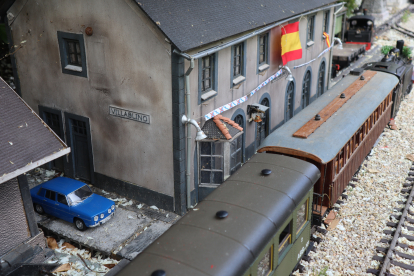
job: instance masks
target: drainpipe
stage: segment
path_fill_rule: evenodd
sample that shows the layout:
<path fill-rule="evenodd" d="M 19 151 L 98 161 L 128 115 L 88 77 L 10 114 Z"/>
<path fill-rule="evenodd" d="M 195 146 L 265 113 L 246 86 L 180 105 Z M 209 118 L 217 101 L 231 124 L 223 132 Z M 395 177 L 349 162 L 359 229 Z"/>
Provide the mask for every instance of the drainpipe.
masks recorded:
<path fill-rule="evenodd" d="M 188 123 L 192 120 L 190 119 L 191 113 L 190 88 L 190 83 L 189 76 L 192 71 L 194 67 L 194 60 L 192 57 L 190 60 L 190 65 L 186 73 L 185 74 L 185 91 L 187 111 L 187 117 L 186 115 L 187 123 L 187 136 L 186 151 L 187 155 L 186 160 L 186 176 L 187 198 L 187 208 L 189 209 L 194 207 L 191 204 L 191 191 L 190 186 L 191 180 L 190 176 L 192 175 L 190 174 L 191 166 L 191 123 Z"/>
<path fill-rule="evenodd" d="M 340 47 L 342 48 L 342 44 L 341 40 L 335 37 L 336 20 L 336 16 L 343 8 L 345 4 L 344 1 L 341 6 L 338 10 L 334 12 L 333 18 L 334 22 L 333 23 L 333 31 L 331 35 L 334 39 L 333 40 L 333 46 L 335 42 L 335 41 L 339 41 L 340 45 L 341 45 Z M 333 59 L 333 52 L 331 49 L 330 53 L 328 69 L 328 85 L 327 89 L 330 89 L 332 86 L 331 79 L 331 75 Z"/>

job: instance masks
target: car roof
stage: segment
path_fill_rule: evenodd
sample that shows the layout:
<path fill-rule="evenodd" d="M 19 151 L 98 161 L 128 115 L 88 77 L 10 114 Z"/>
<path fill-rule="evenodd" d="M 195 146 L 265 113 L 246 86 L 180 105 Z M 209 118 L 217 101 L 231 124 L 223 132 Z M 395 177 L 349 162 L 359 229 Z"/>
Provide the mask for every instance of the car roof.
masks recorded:
<path fill-rule="evenodd" d="M 80 188 L 86 184 L 80 181 L 64 177 L 58 177 L 53 179 L 42 184 L 42 188 L 48 189 L 64 194 L 68 194 Z"/>

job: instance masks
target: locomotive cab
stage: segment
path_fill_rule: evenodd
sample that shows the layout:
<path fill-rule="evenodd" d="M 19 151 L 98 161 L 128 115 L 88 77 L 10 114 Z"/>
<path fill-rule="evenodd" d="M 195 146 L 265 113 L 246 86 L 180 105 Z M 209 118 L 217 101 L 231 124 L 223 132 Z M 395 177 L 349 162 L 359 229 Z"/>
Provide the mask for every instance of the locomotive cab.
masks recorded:
<path fill-rule="evenodd" d="M 375 21 L 374 17 L 366 15 L 358 15 L 351 17 L 348 21 L 348 29 L 345 35 L 346 43 L 364 44 L 368 44 L 366 50 L 369 50 L 374 36 L 375 25 Z"/>

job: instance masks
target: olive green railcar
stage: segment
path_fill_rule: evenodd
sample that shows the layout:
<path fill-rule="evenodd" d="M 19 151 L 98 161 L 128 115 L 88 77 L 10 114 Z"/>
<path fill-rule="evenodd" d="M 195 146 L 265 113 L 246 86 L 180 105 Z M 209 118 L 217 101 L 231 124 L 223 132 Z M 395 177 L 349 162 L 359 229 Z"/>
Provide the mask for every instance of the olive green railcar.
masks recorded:
<path fill-rule="evenodd" d="M 117 274 L 118 276 L 133 275 L 159 276 L 164 275 L 221 275 L 226 276 L 237 275 L 260 276 L 276 275 L 281 276 L 290 274 L 310 244 L 310 235 L 313 186 L 320 177 L 320 172 L 314 165 L 305 161 L 286 156 L 262 153 L 254 155 L 249 161 L 195 208 L 182 218 Z"/>

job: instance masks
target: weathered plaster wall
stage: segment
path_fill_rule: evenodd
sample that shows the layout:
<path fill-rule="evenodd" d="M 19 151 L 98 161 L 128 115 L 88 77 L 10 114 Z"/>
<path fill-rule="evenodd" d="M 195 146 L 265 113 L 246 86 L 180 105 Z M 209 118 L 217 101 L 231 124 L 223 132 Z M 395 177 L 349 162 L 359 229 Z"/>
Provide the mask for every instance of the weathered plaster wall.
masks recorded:
<path fill-rule="evenodd" d="M 269 37 L 271 46 L 269 59 L 270 65 L 269 69 L 259 74 L 257 72 L 257 36 L 250 38 L 246 41 L 246 80 L 239 86 L 230 87 L 231 79 L 231 47 L 226 48 L 218 52 L 218 63 L 217 67 L 218 73 L 218 95 L 198 105 L 198 60 L 195 61 L 195 69 L 190 76 L 190 83 L 192 96 L 193 118 L 202 126 L 204 123 L 204 115 L 223 105 L 239 98 L 247 94 L 253 90 L 264 81 L 279 70 L 279 65 L 282 65 L 281 52 L 281 27 L 275 27 L 270 32 Z M 323 11 L 316 13 L 315 20 L 314 45 L 310 47 L 306 46 L 307 16 L 301 17 L 299 29 L 302 48 L 302 59 L 294 61 L 288 62 L 287 66 L 291 69 L 296 84 L 294 109 L 297 114 L 301 109 L 301 96 L 303 80 L 307 68 L 311 67 L 312 75 L 311 86 L 311 102 L 316 99 L 319 67 L 323 57 L 325 57 L 326 64 L 325 75 L 325 86 L 327 86 L 328 79 L 329 51 L 311 64 L 297 69 L 293 69 L 294 66 L 302 64 L 318 56 L 323 50 L 327 48 L 326 43 L 322 38 Z M 271 100 L 271 112 L 270 129 L 273 130 L 283 124 L 284 120 L 286 87 L 288 82 L 283 78 L 275 82 L 269 84 L 260 90 L 246 102 L 221 114 L 231 119 L 233 115 L 240 107 L 244 112 L 248 121 L 249 117 L 247 113 L 247 105 L 258 103 L 264 94 L 269 93 Z M 246 122 L 245 134 L 246 158 L 248 158 L 256 151 L 256 123 L 252 122 Z M 330 37 L 333 37 L 333 9 L 330 9 L 329 30 Z M 186 61 L 185 68 L 188 68 L 190 62 Z M 195 130 L 192 134 L 195 142 Z M 193 53 L 200 51 L 199 49 Z"/>
<path fill-rule="evenodd" d="M 173 197 L 173 181 L 171 79 L 171 46 L 153 23 L 148 20 L 133 0 L 122 0 L 22 1 L 18 0 L 9 11 L 15 16 L 11 24 L 14 42 L 26 41 L 16 54 L 23 98 L 36 111 L 40 105 L 87 117 L 90 119 L 95 172 L 135 184 Z M 88 78 L 85 78 L 62 73 L 57 36 L 57 31 L 84 34 L 86 53 Z M 150 125 L 115 117 L 109 115 L 109 105 L 151 115 Z M 86 27 L 93 27 L 93 36 L 85 36 L 84 31 Z"/>

